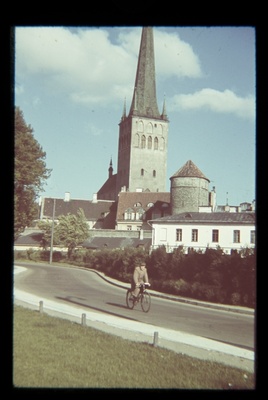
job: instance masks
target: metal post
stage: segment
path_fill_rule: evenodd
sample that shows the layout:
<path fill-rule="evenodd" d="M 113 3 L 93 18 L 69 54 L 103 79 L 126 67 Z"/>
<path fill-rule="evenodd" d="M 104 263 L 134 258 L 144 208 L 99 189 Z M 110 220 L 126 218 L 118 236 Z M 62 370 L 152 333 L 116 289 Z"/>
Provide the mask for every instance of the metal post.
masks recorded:
<path fill-rule="evenodd" d="M 42 315 L 43 313 L 43 301 L 40 301 L 39 304 L 39 311 Z"/>
<path fill-rule="evenodd" d="M 158 346 L 158 332 L 154 332 L 154 337 L 153 346 L 156 347 Z"/>
<path fill-rule="evenodd" d="M 85 326 L 86 326 L 86 315 L 84 312 L 82 315 L 82 325 Z"/>
<path fill-rule="evenodd" d="M 50 257 L 49 261 L 50 265 L 52 263 L 53 251 L 53 243 L 54 227 L 55 212 L 56 200 L 57 199 L 54 199 L 53 210 L 52 224 L 51 235 L 50 252 Z"/>

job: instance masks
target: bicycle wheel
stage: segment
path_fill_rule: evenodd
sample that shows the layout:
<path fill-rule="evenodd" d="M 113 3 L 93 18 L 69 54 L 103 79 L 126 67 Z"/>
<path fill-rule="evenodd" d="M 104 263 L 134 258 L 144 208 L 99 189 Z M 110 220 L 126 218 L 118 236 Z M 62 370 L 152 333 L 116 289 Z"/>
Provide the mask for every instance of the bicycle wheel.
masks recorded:
<path fill-rule="evenodd" d="M 127 290 L 126 297 L 126 303 L 128 308 L 133 309 L 134 307 L 134 301 L 133 299 L 131 290 L 129 290 L 131 289 Z"/>
<path fill-rule="evenodd" d="M 143 311 L 147 313 L 150 309 L 151 303 L 151 297 L 149 293 L 148 292 L 144 292 L 142 295 L 141 300 L 141 306 Z"/>

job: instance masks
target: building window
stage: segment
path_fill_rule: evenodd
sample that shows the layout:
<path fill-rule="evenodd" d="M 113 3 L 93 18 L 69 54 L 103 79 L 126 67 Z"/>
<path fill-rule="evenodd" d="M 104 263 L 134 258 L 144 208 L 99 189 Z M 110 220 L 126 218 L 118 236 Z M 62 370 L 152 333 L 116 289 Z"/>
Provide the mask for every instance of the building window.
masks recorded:
<path fill-rule="evenodd" d="M 152 138 L 150 135 L 148 138 L 148 149 L 152 149 Z"/>
<path fill-rule="evenodd" d="M 131 225 L 127 225 L 127 230 L 130 231 L 132 230 L 132 226 Z"/>
<path fill-rule="evenodd" d="M 144 210 L 141 208 L 139 208 L 136 212 L 136 219 L 138 220 L 142 220 L 143 218 Z"/>
<path fill-rule="evenodd" d="M 182 229 L 176 229 L 176 241 L 182 241 Z"/>
<path fill-rule="evenodd" d="M 141 169 L 141 176 L 144 176 L 144 169 Z"/>
<path fill-rule="evenodd" d="M 138 128 L 139 132 L 143 132 L 144 130 L 144 128 L 143 121 L 139 121 L 138 126 Z"/>
<path fill-rule="evenodd" d="M 219 242 L 219 230 L 214 229 L 213 231 L 212 229 L 212 242 Z"/>
<path fill-rule="evenodd" d="M 132 219 L 132 215 L 133 211 L 131 208 L 129 208 L 125 211 L 124 218 L 126 220 L 130 220 Z"/>
<path fill-rule="evenodd" d="M 159 138 L 155 137 L 154 142 L 154 150 L 158 150 L 158 139 Z"/>
<path fill-rule="evenodd" d="M 153 177 L 156 177 L 156 172 L 157 171 L 153 170 Z"/>
<path fill-rule="evenodd" d="M 240 230 L 234 230 L 233 233 L 233 242 L 236 243 L 240 243 Z"/>
<path fill-rule="evenodd" d="M 255 230 L 251 230 L 253 231 L 250 231 L 250 242 L 251 244 L 255 244 Z"/>
<path fill-rule="evenodd" d="M 153 131 L 153 127 L 152 123 L 148 123 L 147 126 L 147 133 L 152 133 Z"/>
<path fill-rule="evenodd" d="M 141 142 L 141 148 L 145 148 L 146 146 L 146 139 L 145 135 L 142 135 Z"/>
<path fill-rule="evenodd" d="M 134 146 L 139 147 L 139 135 L 140 134 L 136 133 L 134 139 Z"/>
<path fill-rule="evenodd" d="M 196 229 L 192 229 L 192 242 L 197 242 L 198 240 L 198 230 Z"/>

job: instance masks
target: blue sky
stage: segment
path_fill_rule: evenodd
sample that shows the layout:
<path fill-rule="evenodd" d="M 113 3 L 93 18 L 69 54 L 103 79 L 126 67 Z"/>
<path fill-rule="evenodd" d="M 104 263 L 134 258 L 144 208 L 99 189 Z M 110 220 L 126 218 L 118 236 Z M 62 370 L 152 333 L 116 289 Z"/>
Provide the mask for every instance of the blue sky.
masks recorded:
<path fill-rule="evenodd" d="M 21 107 L 26 123 L 32 126 L 35 138 L 46 153 L 46 167 L 52 169 L 51 177 L 46 182 L 41 196 L 63 198 L 68 191 L 73 199 L 91 199 L 108 177 L 108 170 L 111 156 L 115 174 L 117 170 L 117 153 L 119 126 L 125 98 L 128 113 L 132 98 L 142 27 L 56 27 L 15 27 L 15 105 Z M 227 27 L 198 27 L 156 26 L 154 30 L 157 99 L 160 112 L 165 98 L 169 122 L 167 175 L 166 190 L 170 190 L 170 177 L 189 160 L 193 161 L 210 181 L 210 190 L 215 185 L 218 204 L 225 204 L 227 197 L 229 205 L 238 205 L 243 201 L 251 202 L 255 199 L 256 161 L 256 132 L 255 113 L 256 91 L 255 28 L 243 26 Z"/>

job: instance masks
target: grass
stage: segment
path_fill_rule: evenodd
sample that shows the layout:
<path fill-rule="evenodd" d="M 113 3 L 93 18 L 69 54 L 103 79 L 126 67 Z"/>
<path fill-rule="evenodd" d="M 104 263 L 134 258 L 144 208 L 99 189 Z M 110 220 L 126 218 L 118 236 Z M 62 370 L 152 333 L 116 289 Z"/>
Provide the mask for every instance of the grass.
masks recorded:
<path fill-rule="evenodd" d="M 21 307 L 15 305 L 14 309 L 13 340 L 13 386 L 19 388 L 142 388 L 219 389 L 254 389 L 254 374 L 234 368 L 213 362 L 200 360 L 175 353 L 166 349 L 156 348 L 149 344 L 132 342 L 97 330 Z"/>

